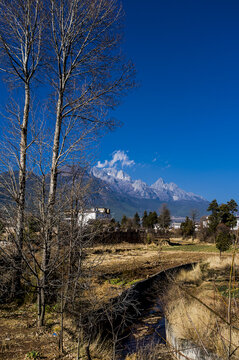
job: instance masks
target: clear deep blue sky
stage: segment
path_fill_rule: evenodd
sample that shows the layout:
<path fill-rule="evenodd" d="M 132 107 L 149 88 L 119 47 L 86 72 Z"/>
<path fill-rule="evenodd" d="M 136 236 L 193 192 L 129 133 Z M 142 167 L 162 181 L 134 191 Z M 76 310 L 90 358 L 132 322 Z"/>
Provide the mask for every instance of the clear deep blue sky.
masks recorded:
<path fill-rule="evenodd" d="M 135 160 L 135 165 L 124 169 L 135 179 L 140 178 L 150 184 L 162 176 L 166 182 L 173 181 L 184 189 L 201 195 L 210 200 L 217 198 L 220 203 L 233 198 L 239 202 L 239 71 L 239 0 L 123 0 L 126 15 L 125 22 L 125 37 L 123 46 L 126 54 L 135 64 L 137 71 L 137 77 L 140 87 L 128 95 L 113 115 L 125 124 L 120 128 L 103 138 L 97 160 L 103 161 L 110 158 L 112 153 L 117 150 L 126 151 L 130 159 Z M 0 105 L 4 104 L 6 97 L 1 84 Z"/>
<path fill-rule="evenodd" d="M 134 178 L 140 178 L 150 184 L 162 176 L 167 182 L 172 181 L 184 189 L 201 195 L 210 200 L 217 198 L 220 203 L 233 198 L 239 202 L 239 50 L 239 1 L 225 0 L 122 0 L 126 11 L 124 50 L 135 64 L 140 87 L 128 96 L 114 114 L 120 120 L 124 122 L 124 126 L 104 138 L 101 147 L 100 160 L 109 159 L 112 152 L 119 149 L 126 151 L 130 159 L 134 160 L 137 165 L 125 170 Z"/>

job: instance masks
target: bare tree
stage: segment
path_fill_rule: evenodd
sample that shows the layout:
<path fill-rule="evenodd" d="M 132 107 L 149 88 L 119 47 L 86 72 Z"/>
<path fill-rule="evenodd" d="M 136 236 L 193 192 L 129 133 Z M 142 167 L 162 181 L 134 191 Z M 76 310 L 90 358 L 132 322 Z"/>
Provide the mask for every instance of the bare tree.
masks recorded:
<path fill-rule="evenodd" d="M 15 115 L 17 122 L 17 131 L 19 134 L 19 139 L 18 146 L 16 150 L 16 159 L 19 170 L 19 176 L 16 188 L 17 217 L 16 224 L 16 240 L 17 252 L 15 260 L 16 274 L 14 283 L 15 287 L 14 293 L 20 286 L 21 252 L 23 241 L 25 199 L 26 177 L 26 158 L 27 150 L 29 145 L 27 140 L 31 98 L 31 86 L 39 66 L 41 58 L 42 30 L 42 5 L 41 0 L 0 0 L 0 46 L 1 64 L 0 69 L 6 74 L 5 79 L 14 86 L 18 85 L 23 92 L 24 100 L 22 106 Z M 10 110 L 14 113 L 14 109 Z"/>
<path fill-rule="evenodd" d="M 102 129 L 113 127 L 115 123 L 107 114 L 108 110 L 114 108 L 120 96 L 133 86 L 133 79 L 134 71 L 132 66 L 123 62 L 118 47 L 120 39 L 119 25 L 122 11 L 116 0 L 80 0 L 49 0 L 51 21 L 50 28 L 51 37 L 49 52 L 49 67 L 51 78 L 51 85 L 55 92 L 55 126 L 53 142 L 49 190 L 45 218 L 45 235 L 42 264 L 43 276 L 41 280 L 43 290 L 46 287 L 51 250 L 54 221 L 54 214 L 56 202 L 57 180 L 59 168 L 70 155 L 79 151 L 83 141 L 90 141 L 101 134 Z"/>
<path fill-rule="evenodd" d="M 61 194 L 67 195 L 59 185 L 59 174 L 64 163 L 68 165 L 77 154 L 87 152 L 88 146 L 103 134 L 107 129 L 111 130 L 117 124 L 108 114 L 117 105 L 121 96 L 134 86 L 134 67 L 124 60 L 120 50 L 122 9 L 117 0 L 49 0 L 42 2 L 38 0 L 0 0 L 0 36 L 2 55 L 7 59 L 6 66 L 1 68 L 7 75 L 7 79 L 16 78 L 24 91 L 24 103 L 23 110 L 17 106 L 12 115 L 15 119 L 15 128 L 19 138 L 13 155 L 19 168 L 19 180 L 15 181 L 14 168 L 11 168 L 12 178 L 13 197 L 17 204 L 16 236 L 14 242 L 17 253 L 14 269 L 18 271 L 17 276 L 20 287 L 20 276 L 24 276 L 26 281 L 29 281 L 29 274 L 34 277 L 34 285 L 38 295 L 38 325 L 44 325 L 46 298 L 50 287 L 57 283 L 52 280 L 56 271 L 62 268 L 65 259 L 71 264 L 72 250 L 78 240 L 85 236 L 83 231 L 69 238 L 71 242 L 65 245 L 59 229 L 67 207 L 73 209 L 68 201 L 62 201 Z M 33 241 L 31 234 L 24 229 L 24 219 L 27 159 L 27 151 L 30 145 L 28 138 L 32 82 L 37 72 L 41 59 L 42 43 L 47 44 L 45 62 L 48 72 L 52 91 L 49 118 L 54 120 L 53 140 L 39 137 L 35 141 L 36 184 L 32 200 L 33 215 L 41 223 L 37 241 Z M 64 289 L 60 286 L 63 300 L 72 282 L 64 279 Z M 46 14 L 44 27 L 46 31 L 42 33 L 42 14 Z M 42 133 L 52 129 L 52 124 L 49 120 L 47 130 L 42 126 Z M 26 271 L 23 275 L 20 270 L 23 262 Z M 11 31 L 6 31 L 8 26 L 3 27 L 10 21 Z M 66 271 L 71 274 L 70 264 Z M 50 167 L 48 163 L 48 155 L 51 160 Z M 75 224 L 70 232 L 75 231 Z M 75 183 L 73 179 L 72 183 L 75 188 Z M 65 306 L 63 302 L 62 313 Z"/>
<path fill-rule="evenodd" d="M 132 66 L 122 63 L 120 54 L 116 51 L 120 38 L 118 28 L 122 10 L 115 0 L 72 0 L 51 0 L 51 56 L 49 64 L 53 78 L 51 84 L 55 90 L 57 98 L 55 113 L 56 114 L 49 193 L 48 200 L 48 217 L 49 221 L 47 237 L 51 235 L 51 219 L 55 202 L 57 181 L 57 171 L 60 163 L 71 152 L 76 149 L 82 140 L 93 132 L 97 132 L 106 127 L 111 128 L 114 123 L 107 116 L 107 109 L 112 109 L 118 103 L 118 97 L 132 86 Z M 70 135 L 74 132 L 76 136 L 69 142 Z"/>
<path fill-rule="evenodd" d="M 194 240 L 196 236 L 196 222 L 199 217 L 199 211 L 196 209 L 192 209 L 190 212 L 190 216 L 192 220 L 194 229 L 192 239 Z"/>

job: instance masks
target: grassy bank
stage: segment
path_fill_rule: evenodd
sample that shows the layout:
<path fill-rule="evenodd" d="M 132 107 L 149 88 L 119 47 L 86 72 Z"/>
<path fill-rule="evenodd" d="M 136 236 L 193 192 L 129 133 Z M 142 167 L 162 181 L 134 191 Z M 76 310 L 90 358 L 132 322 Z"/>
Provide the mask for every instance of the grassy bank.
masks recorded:
<path fill-rule="evenodd" d="M 90 275 L 89 281 L 91 285 L 91 291 L 84 295 L 86 297 L 97 299 L 97 305 L 106 303 L 110 298 L 116 296 L 126 288 L 132 286 L 135 282 L 146 278 L 162 270 L 170 268 L 185 263 L 201 261 L 207 258 L 209 252 L 204 249 L 216 248 L 212 245 L 204 245 L 196 244 L 190 245 L 190 242 L 183 242 L 181 239 L 182 246 L 163 246 L 163 250 L 158 244 L 130 244 L 126 243 L 115 245 L 100 245 L 87 249 L 84 265 Z M 53 306 L 47 310 L 47 319 L 46 326 L 40 330 L 36 325 L 37 311 L 36 305 L 26 300 L 24 304 L 19 307 L 15 304 L 0 307 L 0 360 L 21 360 L 34 358 L 38 359 L 42 358 L 50 360 L 61 359 L 76 359 L 77 345 L 77 334 L 75 330 L 75 326 L 71 318 L 70 313 L 65 319 L 64 350 L 64 354 L 61 354 L 58 349 L 58 345 L 60 332 L 60 317 L 59 308 Z M 92 360 L 104 360 L 111 359 L 110 350 L 107 344 L 100 345 L 96 343 L 91 345 Z M 84 345 L 81 351 L 82 355 L 82 359 L 86 360 Z M 175 251 L 179 254 L 175 257 Z M 175 242 L 180 241 L 176 238 Z"/>
<path fill-rule="evenodd" d="M 165 251 L 173 251 L 192 252 L 196 252 L 201 253 L 199 252 L 214 253 L 218 253 L 219 255 L 219 252 L 215 245 L 216 244 L 193 244 L 189 243 L 191 244 L 184 244 L 177 246 L 163 246 L 162 250 Z M 230 252 L 229 250 L 228 252 Z"/>
<path fill-rule="evenodd" d="M 239 276 L 238 272 L 239 262 L 238 254 L 235 257 L 235 262 L 232 266 L 232 255 L 224 256 L 222 260 L 217 256 L 210 257 L 196 266 L 192 271 L 182 271 L 173 281 L 165 298 L 166 310 L 166 315 L 169 322 L 173 329 L 174 335 L 179 339 L 185 339 L 216 354 L 222 359 L 229 359 L 233 360 L 239 358 L 239 298 L 238 294 Z"/>

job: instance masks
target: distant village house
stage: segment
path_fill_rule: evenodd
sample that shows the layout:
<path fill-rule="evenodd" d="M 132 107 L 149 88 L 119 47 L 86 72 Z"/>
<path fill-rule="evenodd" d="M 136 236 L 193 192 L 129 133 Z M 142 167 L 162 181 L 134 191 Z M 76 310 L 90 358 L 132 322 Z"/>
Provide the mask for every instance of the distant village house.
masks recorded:
<path fill-rule="evenodd" d="M 78 213 L 78 224 L 81 225 L 85 226 L 89 221 L 94 220 L 96 220 L 103 219 L 101 220 L 110 219 L 110 209 L 108 208 L 93 207 L 93 208 L 81 210 Z M 70 217 L 66 217 L 65 221 L 70 221 L 71 219 Z"/>

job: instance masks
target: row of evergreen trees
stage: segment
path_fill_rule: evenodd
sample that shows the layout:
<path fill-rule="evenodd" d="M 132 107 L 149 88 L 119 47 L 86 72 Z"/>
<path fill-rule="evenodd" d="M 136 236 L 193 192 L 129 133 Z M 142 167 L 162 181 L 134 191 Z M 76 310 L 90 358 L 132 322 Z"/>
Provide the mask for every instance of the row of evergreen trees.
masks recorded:
<path fill-rule="evenodd" d="M 121 221 L 121 227 L 124 228 L 139 228 L 152 229 L 157 225 L 160 229 L 167 230 L 169 227 L 171 222 L 171 218 L 169 209 L 167 208 L 166 204 L 163 204 L 161 209 L 160 211 L 160 215 L 158 215 L 156 211 L 150 212 L 144 211 L 142 219 L 140 217 L 138 213 L 137 211 L 132 219 L 125 216 L 124 214 Z"/>

